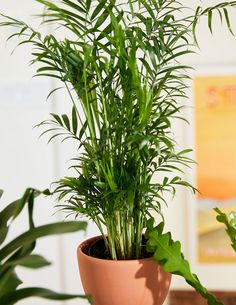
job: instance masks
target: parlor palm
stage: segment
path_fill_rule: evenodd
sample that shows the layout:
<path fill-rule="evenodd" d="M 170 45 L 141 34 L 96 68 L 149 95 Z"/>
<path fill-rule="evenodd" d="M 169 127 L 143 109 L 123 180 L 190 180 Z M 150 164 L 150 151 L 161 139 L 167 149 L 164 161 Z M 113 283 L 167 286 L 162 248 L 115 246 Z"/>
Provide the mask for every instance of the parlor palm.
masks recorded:
<path fill-rule="evenodd" d="M 39 62 L 43 64 L 37 71 L 37 75 L 51 76 L 61 79 L 67 87 L 72 103 L 71 115 L 52 114 L 51 119 L 41 124 L 53 126 L 45 131 L 57 131 L 50 139 L 60 135 L 75 140 L 82 153 L 74 161 L 74 169 L 79 173 L 74 177 L 67 177 L 61 180 L 55 191 L 59 194 L 59 199 L 66 197 L 67 201 L 65 208 L 92 218 L 105 236 L 102 227 L 105 223 L 108 234 L 107 246 L 113 259 L 140 258 L 143 229 L 151 209 L 161 214 L 161 205 L 165 203 L 164 196 L 165 191 L 175 192 L 175 186 L 179 184 L 190 185 L 178 176 L 161 179 L 154 183 L 152 177 L 154 173 L 164 171 L 181 171 L 179 166 L 190 161 L 186 156 L 187 151 L 176 151 L 171 129 L 172 119 L 178 116 L 182 107 L 176 102 L 180 98 L 184 98 L 186 86 L 185 81 L 188 77 L 186 73 L 187 66 L 179 65 L 176 60 L 183 55 L 193 52 L 189 49 L 189 19 L 178 20 L 173 16 L 174 10 L 181 10 L 181 6 L 175 1 L 163 1 L 159 3 L 146 1 L 128 1 L 128 7 L 117 5 L 115 1 L 100 1 L 96 7 L 92 1 L 61 1 L 62 8 L 49 1 L 38 0 L 47 6 L 47 12 L 42 15 L 44 22 L 57 22 L 74 34 L 74 38 L 61 40 L 51 34 L 45 37 L 21 22 L 14 20 L 8 21 L 20 27 L 20 35 L 34 45 L 33 62 Z"/>
<path fill-rule="evenodd" d="M 44 36 L 23 22 L 6 16 L 2 25 L 15 26 L 19 29 L 12 35 L 22 39 L 20 43 L 29 43 L 33 45 L 32 62 L 42 64 L 35 75 L 52 77 L 61 80 L 67 90 L 71 105 L 70 113 L 64 114 L 52 113 L 50 118 L 39 125 L 46 128 L 43 134 L 53 132 L 49 137 L 49 142 L 59 135 L 63 140 L 72 138 L 79 151 L 78 156 L 72 159 L 75 176 L 61 179 L 53 191 L 62 202 L 62 207 L 70 213 L 87 216 L 97 224 L 112 259 L 123 259 L 140 258 L 141 254 L 143 229 L 147 226 L 151 237 L 148 244 L 148 249 L 154 252 L 161 247 L 164 257 L 156 255 L 156 259 L 165 266 L 168 271 L 181 275 L 203 295 L 208 298 L 209 304 L 218 304 L 201 285 L 195 275 L 191 274 L 188 263 L 184 259 L 180 251 L 180 245 L 173 242 L 170 235 L 164 235 L 162 223 L 153 232 L 152 215 L 153 211 L 162 216 L 162 206 L 167 204 L 165 200 L 167 191 L 175 195 L 177 185 L 182 185 L 196 191 L 181 175 L 184 168 L 192 162 L 188 155 L 189 149 L 180 150 L 174 138 L 172 124 L 175 119 L 183 119 L 181 115 L 182 101 L 187 98 L 186 93 L 190 67 L 181 63 L 182 57 L 195 52 L 197 44 L 196 28 L 200 18 L 206 16 L 208 21 L 208 26 L 212 32 L 212 18 L 216 13 L 232 32 L 227 8 L 236 6 L 236 1 L 226 2 L 207 8 L 198 7 L 195 11 L 174 0 L 98 0 L 59 0 L 57 5 L 53 1 L 36 0 L 47 8 L 41 16 L 43 24 L 54 23 L 60 32 Z M 60 38 L 61 26 L 65 30 L 66 38 Z M 179 263 L 171 264 L 171 257 Z M 50 94 L 55 93 L 56 87 Z M 169 247 L 170 251 L 164 251 Z"/>

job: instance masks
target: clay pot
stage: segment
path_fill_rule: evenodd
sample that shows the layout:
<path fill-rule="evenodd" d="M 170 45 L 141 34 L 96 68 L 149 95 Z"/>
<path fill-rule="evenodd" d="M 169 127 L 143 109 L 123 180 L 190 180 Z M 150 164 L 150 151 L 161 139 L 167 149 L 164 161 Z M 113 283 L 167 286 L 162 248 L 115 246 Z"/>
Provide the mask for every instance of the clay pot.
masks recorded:
<path fill-rule="evenodd" d="M 171 279 L 171 274 L 165 272 L 152 258 L 148 258 L 135 260 L 119 260 L 117 261 L 101 259 L 92 257 L 86 254 L 89 246 L 96 240 L 102 238 L 99 236 L 84 241 L 78 248 L 77 252 L 80 274 L 83 287 L 86 294 L 91 294 L 93 301 L 92 305 L 162 305 L 167 295 Z"/>

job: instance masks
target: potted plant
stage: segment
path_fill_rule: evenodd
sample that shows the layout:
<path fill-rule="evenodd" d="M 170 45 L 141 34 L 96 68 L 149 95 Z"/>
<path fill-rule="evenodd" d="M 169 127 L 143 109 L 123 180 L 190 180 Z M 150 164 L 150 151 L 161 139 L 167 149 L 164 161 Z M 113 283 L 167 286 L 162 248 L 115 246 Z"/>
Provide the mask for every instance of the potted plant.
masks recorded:
<path fill-rule="evenodd" d="M 180 275 L 204 297 L 208 300 L 208 304 L 221 304 L 201 284 L 196 275 L 192 274 L 188 263 L 181 252 L 180 243 L 172 240 L 171 233 L 164 233 L 164 217 L 162 213 L 162 206 L 167 204 L 165 197 L 168 192 L 174 196 L 179 185 L 195 190 L 193 186 L 182 178 L 183 167 L 188 165 L 193 161 L 188 157 L 189 149 L 179 150 L 173 134 L 172 124 L 175 119 L 184 119 L 181 115 L 182 106 L 178 100 L 186 98 L 187 81 L 190 77 L 189 67 L 181 63 L 182 56 L 195 52 L 197 44 L 196 27 L 200 18 L 206 16 L 208 21 L 208 26 L 212 31 L 212 16 L 216 12 L 232 32 L 227 8 L 236 6 L 235 1 L 221 3 L 207 8 L 197 7 L 195 11 L 174 0 L 128 0 L 124 1 L 108 0 L 60 0 L 56 3 L 45 0 L 35 0 L 45 6 L 45 11 L 41 15 L 43 24 L 52 23 L 66 31 L 65 39 L 60 37 L 60 31 L 45 36 L 25 23 L 10 17 L 4 16 L 3 26 L 14 26 L 18 29 L 11 37 L 22 39 L 20 43 L 28 43 L 33 45 L 33 63 L 42 64 L 35 75 L 57 78 L 64 84 L 71 100 L 71 113 L 64 114 L 52 113 L 50 119 L 38 125 L 47 127 L 43 134 L 53 132 L 48 141 L 60 136 L 64 140 L 68 138 L 73 139 L 78 148 L 78 156 L 74 158 L 72 167 L 76 174 L 72 177 L 66 177 L 58 181 L 53 191 L 60 201 L 65 200 L 61 207 L 70 213 L 86 216 L 96 223 L 101 233 L 101 237 L 87 241 L 78 248 L 79 263 L 85 290 L 93 295 L 95 305 L 140 304 L 150 304 L 161 305 L 167 293 L 171 273 Z M 156 226 L 152 213 L 160 215 L 162 219 Z M 126 270 L 130 264 L 131 272 L 120 275 L 122 269 Z M 102 273 L 97 274 L 97 266 Z M 94 281 L 88 278 L 90 273 Z M 155 259 L 147 257 L 148 253 Z M 117 273 L 113 276 L 114 269 Z"/>
<path fill-rule="evenodd" d="M 66 300 L 74 298 L 88 298 L 85 296 L 60 293 L 41 287 L 30 287 L 18 288 L 22 283 L 22 279 L 19 278 L 15 271 L 18 266 L 23 267 L 37 269 L 50 265 L 50 262 L 40 255 L 32 253 L 36 245 L 36 241 L 40 238 L 52 235 L 78 231 L 79 230 L 86 230 L 86 223 L 73 221 L 53 223 L 40 226 L 35 226 L 33 216 L 33 211 L 36 197 L 42 194 L 47 195 L 48 191 L 41 192 L 35 189 L 28 188 L 21 198 L 9 204 L 4 208 L 0 210 L 0 304 L 8 305 L 12 305 L 23 299 L 31 297 L 38 297 L 53 300 Z M 9 230 L 13 227 L 15 218 L 18 218 L 25 207 L 27 207 L 28 215 L 29 229 L 15 237 L 13 240 L 6 242 Z M 0 189 L 0 199 L 3 193 Z"/>

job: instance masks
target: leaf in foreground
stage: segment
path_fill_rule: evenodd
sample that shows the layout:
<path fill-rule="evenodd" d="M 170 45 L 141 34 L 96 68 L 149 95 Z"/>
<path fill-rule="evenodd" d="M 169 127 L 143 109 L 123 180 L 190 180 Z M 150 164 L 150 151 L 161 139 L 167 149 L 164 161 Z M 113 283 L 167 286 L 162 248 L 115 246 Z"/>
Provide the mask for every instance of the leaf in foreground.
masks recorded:
<path fill-rule="evenodd" d="M 163 225 L 152 229 L 148 234 L 149 238 L 147 243 L 147 247 L 148 251 L 154 253 L 153 257 L 163 268 L 167 272 L 178 275 L 182 276 L 186 281 L 189 284 L 208 301 L 208 305 L 223 305 L 221 302 L 217 301 L 215 297 L 211 294 L 208 291 L 200 282 L 197 276 L 191 272 L 190 268 L 189 263 L 184 257 L 181 251 L 181 245 L 179 241 L 173 241 L 170 232 L 166 233 L 162 233 Z"/>
<path fill-rule="evenodd" d="M 87 226 L 87 222 L 81 222 L 72 221 L 68 222 L 61 222 L 50 224 L 44 225 L 30 230 L 22 234 L 10 242 L 4 247 L 0 250 L 0 261 L 5 258 L 12 253 L 12 252 L 17 250 L 18 248 L 28 244 L 38 239 L 39 238 L 44 237 L 50 235 L 60 234 L 64 233 L 75 232 L 81 230 L 85 230 Z"/>
<path fill-rule="evenodd" d="M 91 297 L 82 295 L 68 294 L 58 293 L 54 291 L 47 289 L 36 287 L 32 287 L 30 288 L 25 288 L 17 290 L 18 291 L 11 292 L 0 297 L 0 304 L 9 305 L 13 304 L 18 301 L 27 298 L 34 296 L 32 297 L 38 297 L 53 300 L 66 300 L 76 298 L 81 298 L 90 300 L 90 298 Z"/>

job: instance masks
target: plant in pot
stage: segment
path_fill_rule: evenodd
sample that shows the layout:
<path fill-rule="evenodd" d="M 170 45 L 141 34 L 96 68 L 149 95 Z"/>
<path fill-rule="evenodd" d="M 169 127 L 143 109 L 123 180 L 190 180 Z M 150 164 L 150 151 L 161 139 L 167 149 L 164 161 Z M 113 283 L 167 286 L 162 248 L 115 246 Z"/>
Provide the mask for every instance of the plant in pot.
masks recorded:
<path fill-rule="evenodd" d="M 35 226 L 33 217 L 34 213 L 35 198 L 39 196 L 48 194 L 48 191 L 41 192 L 35 189 L 29 188 L 26 190 L 21 198 L 7 205 L 2 209 L 0 211 L 0 304 L 8 305 L 12 305 L 21 300 L 31 297 L 38 297 L 53 300 L 68 300 L 74 298 L 88 298 L 85 296 L 60 293 L 41 287 L 30 287 L 18 288 L 22 283 L 22 279 L 20 279 L 15 271 L 16 267 L 23 267 L 37 269 L 50 265 L 50 264 L 45 258 L 38 254 L 32 253 L 36 245 L 36 241 L 40 238 L 57 234 L 73 232 L 80 230 L 85 230 L 87 224 L 84 222 L 77 222 L 73 221 L 52 223 L 40 226 Z M 22 211 L 26 206 L 27 212 L 29 227 L 26 231 L 18 235 L 10 241 L 7 241 L 9 230 L 13 228 L 15 219 L 22 215 Z M 0 198 L 3 192 L 0 189 Z"/>
<path fill-rule="evenodd" d="M 66 177 L 58 181 L 53 191 L 64 203 L 60 206 L 71 214 L 86 216 L 95 222 L 101 233 L 101 237 L 86 241 L 78 249 L 78 255 L 82 281 L 86 292 L 92 294 L 95 305 L 116 305 L 120 304 L 161 305 L 166 297 L 170 281 L 170 273 L 180 275 L 204 297 L 208 300 L 208 304 L 221 304 L 201 284 L 196 275 L 191 272 L 189 265 L 181 252 L 180 243 L 172 240 L 171 233 L 164 233 L 165 218 L 162 214 L 162 206 L 167 204 L 165 194 L 170 193 L 174 196 L 179 185 L 195 190 L 193 186 L 181 177 L 184 166 L 188 166 L 192 161 L 188 156 L 189 149 L 179 150 L 174 138 L 172 124 L 177 119 L 184 119 L 181 115 L 182 104 L 178 101 L 186 98 L 187 82 L 190 77 L 189 67 L 181 63 L 182 56 L 193 53 L 197 47 L 196 27 L 200 18 L 206 16 L 210 30 L 212 30 L 212 16 L 216 12 L 232 31 L 227 8 L 236 6 L 235 1 L 221 3 L 207 8 L 197 7 L 195 11 L 174 0 L 126 0 L 121 1 L 109 0 L 59 0 L 56 5 L 53 1 L 35 0 L 45 6 L 45 12 L 40 15 L 43 24 L 53 23 L 60 30 L 45 36 L 22 21 L 6 16 L 1 25 L 16 27 L 16 32 L 10 38 L 16 37 L 21 40 L 19 44 L 28 43 L 32 45 L 32 63 L 42 64 L 35 75 L 57 78 L 64 84 L 71 102 L 71 112 L 66 114 L 51 113 L 51 118 L 38 125 L 47 127 L 43 134 L 53 132 L 48 141 L 60 136 L 64 139 L 73 139 L 78 148 L 78 156 L 72 159 L 72 167 L 76 174 L 72 177 Z M 153 214 L 161 215 L 161 221 L 155 224 Z M 65 38 L 60 37 L 62 27 L 66 32 Z M 56 87 L 50 94 L 55 93 Z"/>

